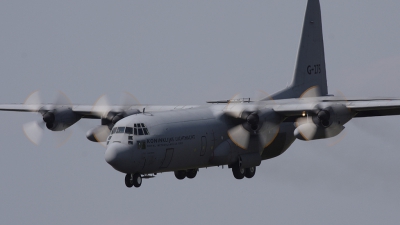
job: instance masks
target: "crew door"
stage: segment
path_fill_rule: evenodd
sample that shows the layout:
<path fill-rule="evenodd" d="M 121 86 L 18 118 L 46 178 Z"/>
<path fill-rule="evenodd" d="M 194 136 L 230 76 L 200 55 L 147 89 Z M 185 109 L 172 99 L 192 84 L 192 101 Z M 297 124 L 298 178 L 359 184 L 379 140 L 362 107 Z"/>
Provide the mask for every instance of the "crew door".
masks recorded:
<path fill-rule="evenodd" d="M 206 152 L 207 146 L 207 140 L 205 136 L 202 136 L 201 139 L 201 147 L 200 156 L 204 156 Z"/>

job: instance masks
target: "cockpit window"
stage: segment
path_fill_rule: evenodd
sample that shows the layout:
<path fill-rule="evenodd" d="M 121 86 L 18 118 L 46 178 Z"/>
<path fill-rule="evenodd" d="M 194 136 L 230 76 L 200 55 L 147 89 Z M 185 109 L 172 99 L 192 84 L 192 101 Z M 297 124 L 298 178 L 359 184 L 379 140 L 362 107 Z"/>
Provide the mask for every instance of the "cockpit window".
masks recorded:
<path fill-rule="evenodd" d="M 134 128 L 130 127 L 114 127 L 111 132 L 111 135 L 115 133 L 123 133 L 137 135 L 148 135 L 150 134 L 148 130 L 143 123 L 136 123 L 138 124 L 134 124 Z"/>
<path fill-rule="evenodd" d="M 133 128 L 131 127 L 126 127 L 125 132 L 125 133 L 129 134 L 133 134 Z"/>
<path fill-rule="evenodd" d="M 116 133 L 124 133 L 125 129 L 125 127 L 118 127 Z"/>
<path fill-rule="evenodd" d="M 149 132 L 145 125 L 142 123 L 137 123 L 135 124 L 134 125 L 134 129 L 133 131 L 134 135 L 149 135 Z"/>
<path fill-rule="evenodd" d="M 141 128 L 139 128 L 138 131 L 138 135 L 144 135 L 143 129 Z"/>

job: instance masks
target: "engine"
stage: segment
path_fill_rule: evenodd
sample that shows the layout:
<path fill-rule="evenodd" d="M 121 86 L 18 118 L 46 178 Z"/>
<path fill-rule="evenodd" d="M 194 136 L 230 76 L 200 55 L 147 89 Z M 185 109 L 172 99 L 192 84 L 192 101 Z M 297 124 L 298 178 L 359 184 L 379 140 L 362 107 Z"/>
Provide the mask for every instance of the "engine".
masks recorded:
<path fill-rule="evenodd" d="M 298 119 L 296 123 L 297 127 L 294 132 L 295 137 L 301 140 L 312 140 L 328 138 L 333 137 L 337 135 L 346 127 L 342 126 L 349 121 L 353 116 L 352 112 L 343 104 L 326 104 L 324 105 L 318 105 L 318 109 L 314 112 L 312 112 L 306 117 L 302 117 Z"/>
<path fill-rule="evenodd" d="M 107 125 L 110 131 L 116 123 L 120 120 L 126 117 L 131 115 L 140 113 L 141 112 L 137 109 L 129 109 L 131 110 L 121 111 L 112 111 L 108 112 L 106 116 L 102 118 L 101 125 Z"/>
<path fill-rule="evenodd" d="M 61 131 L 66 129 L 71 126 L 77 122 L 81 119 L 81 116 L 72 111 L 72 109 L 67 107 L 59 107 L 43 113 L 43 120 L 46 124 L 46 126 L 49 130 L 56 131 Z"/>

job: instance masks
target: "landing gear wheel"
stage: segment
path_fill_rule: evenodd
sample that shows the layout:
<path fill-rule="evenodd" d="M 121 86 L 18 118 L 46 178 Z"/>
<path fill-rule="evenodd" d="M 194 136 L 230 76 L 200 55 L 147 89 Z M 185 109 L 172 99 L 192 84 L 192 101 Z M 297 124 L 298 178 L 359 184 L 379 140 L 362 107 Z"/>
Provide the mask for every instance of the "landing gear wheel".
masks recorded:
<path fill-rule="evenodd" d="M 197 175 L 198 169 L 189 169 L 187 172 L 186 177 L 190 179 L 192 179 Z"/>
<path fill-rule="evenodd" d="M 139 173 L 135 173 L 133 176 L 133 186 L 135 186 L 137 188 L 141 186 L 142 182 L 142 178 L 140 174 Z"/>
<path fill-rule="evenodd" d="M 243 179 L 245 175 L 245 169 L 241 168 L 237 165 L 236 165 L 232 167 L 232 171 L 235 178 L 238 179 Z"/>
<path fill-rule="evenodd" d="M 131 174 L 126 174 L 125 179 L 125 183 L 128 188 L 131 188 L 133 185 L 133 175 Z"/>
<path fill-rule="evenodd" d="M 125 179 L 125 183 L 128 188 L 129 188 L 133 187 L 131 186 L 140 187 L 142 183 L 142 178 L 140 174 L 138 173 L 134 173 L 136 174 L 126 174 Z"/>
<path fill-rule="evenodd" d="M 245 171 L 245 176 L 246 178 L 250 178 L 254 177 L 254 176 L 256 172 L 256 167 L 249 167 L 251 168 L 246 168 Z"/>
<path fill-rule="evenodd" d="M 183 180 L 186 176 L 186 170 L 180 170 L 178 171 L 174 171 L 175 177 L 180 180 Z"/>

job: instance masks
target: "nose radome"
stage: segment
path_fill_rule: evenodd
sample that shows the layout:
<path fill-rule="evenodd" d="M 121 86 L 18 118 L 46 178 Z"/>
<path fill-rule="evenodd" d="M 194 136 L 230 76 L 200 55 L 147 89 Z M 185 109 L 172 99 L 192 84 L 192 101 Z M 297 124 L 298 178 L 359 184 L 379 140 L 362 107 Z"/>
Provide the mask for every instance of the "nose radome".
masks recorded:
<path fill-rule="evenodd" d="M 121 172 L 126 173 L 130 172 L 130 167 L 132 166 L 131 161 L 131 160 L 133 156 L 132 152 L 129 150 L 129 146 L 119 143 L 110 143 L 107 148 L 105 154 L 105 161 L 111 165 L 112 167 Z"/>

